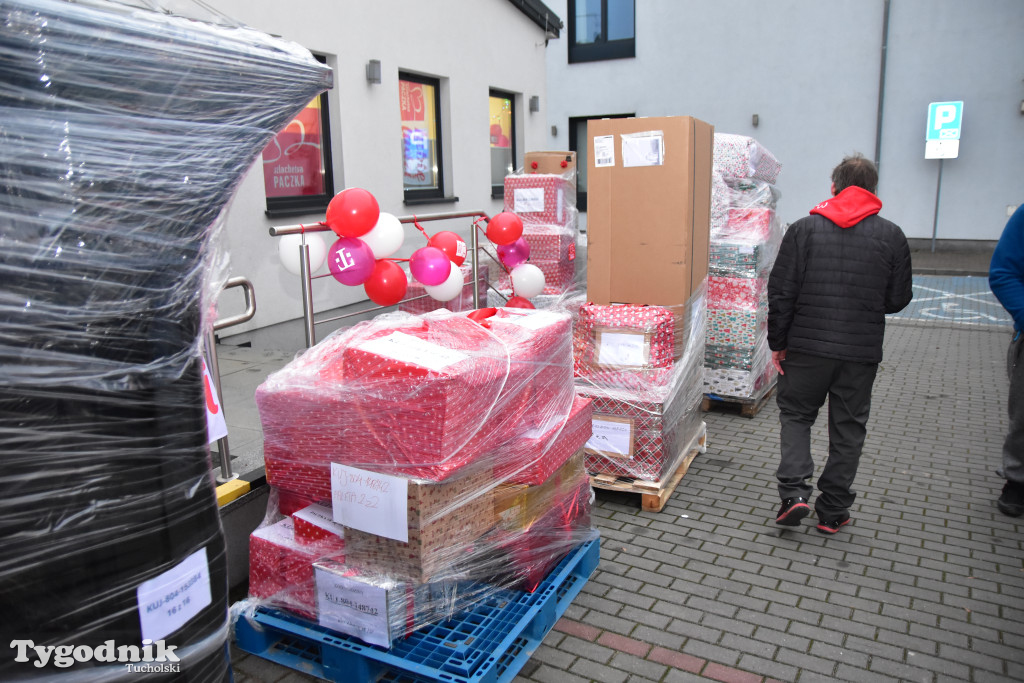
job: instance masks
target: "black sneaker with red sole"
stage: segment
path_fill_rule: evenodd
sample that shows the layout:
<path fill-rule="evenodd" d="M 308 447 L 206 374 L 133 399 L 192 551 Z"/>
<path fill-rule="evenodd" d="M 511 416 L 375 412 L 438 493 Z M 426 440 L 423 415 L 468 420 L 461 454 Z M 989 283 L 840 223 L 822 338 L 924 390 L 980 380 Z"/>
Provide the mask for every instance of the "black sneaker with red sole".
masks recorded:
<path fill-rule="evenodd" d="M 820 533 L 830 535 L 837 533 L 840 528 L 850 523 L 852 521 L 848 515 L 846 516 L 827 521 L 818 521 L 816 528 Z"/>
<path fill-rule="evenodd" d="M 801 497 L 796 497 L 783 500 L 777 515 L 776 524 L 782 526 L 798 526 L 802 520 L 810 514 L 811 510 L 806 499 Z"/>

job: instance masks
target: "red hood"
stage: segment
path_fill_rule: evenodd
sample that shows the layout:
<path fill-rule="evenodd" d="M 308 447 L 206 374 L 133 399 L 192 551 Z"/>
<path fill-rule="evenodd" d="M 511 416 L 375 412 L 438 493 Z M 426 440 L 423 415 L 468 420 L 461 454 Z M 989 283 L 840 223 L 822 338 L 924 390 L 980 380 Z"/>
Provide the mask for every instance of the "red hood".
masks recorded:
<path fill-rule="evenodd" d="M 875 215 L 880 211 L 882 204 L 876 195 L 860 187 L 852 186 L 845 189 L 838 194 L 814 207 L 809 213 L 824 216 L 842 228 L 847 228 L 855 225 L 868 216 Z"/>

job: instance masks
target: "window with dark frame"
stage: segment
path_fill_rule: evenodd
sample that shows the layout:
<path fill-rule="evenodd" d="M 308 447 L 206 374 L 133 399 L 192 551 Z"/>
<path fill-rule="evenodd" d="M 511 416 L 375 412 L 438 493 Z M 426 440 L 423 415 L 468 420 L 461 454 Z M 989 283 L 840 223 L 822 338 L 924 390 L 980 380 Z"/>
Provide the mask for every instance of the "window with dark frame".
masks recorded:
<path fill-rule="evenodd" d="M 568 0 L 568 31 L 570 38 L 568 48 L 568 63 L 575 63 L 635 57 L 635 15 L 634 0 Z"/>
<path fill-rule="evenodd" d="M 399 74 L 399 97 L 401 113 L 401 141 L 403 153 L 403 181 L 405 203 L 416 203 L 444 198 L 444 187 L 440 114 L 440 82 L 436 79 L 404 73 Z"/>
<path fill-rule="evenodd" d="M 589 155 L 591 151 L 589 148 L 587 122 L 594 119 L 603 118 L 630 118 L 636 115 L 631 113 L 629 114 L 620 114 L 584 117 L 573 117 L 569 119 L 569 150 L 576 152 L 577 160 L 577 178 L 576 207 L 579 212 L 585 212 L 587 208 L 587 168 Z"/>
<path fill-rule="evenodd" d="M 492 198 L 499 199 L 504 196 L 504 178 L 515 171 L 516 153 L 514 95 L 491 89 L 489 99 L 489 130 L 491 189 Z"/>
<path fill-rule="evenodd" d="M 262 153 L 264 183 L 267 201 L 266 216 L 281 216 L 323 212 L 334 195 L 328 96 L 325 92 L 315 98 L 281 131 L 267 144 Z M 315 56 L 322 63 L 326 63 L 326 57 Z"/>

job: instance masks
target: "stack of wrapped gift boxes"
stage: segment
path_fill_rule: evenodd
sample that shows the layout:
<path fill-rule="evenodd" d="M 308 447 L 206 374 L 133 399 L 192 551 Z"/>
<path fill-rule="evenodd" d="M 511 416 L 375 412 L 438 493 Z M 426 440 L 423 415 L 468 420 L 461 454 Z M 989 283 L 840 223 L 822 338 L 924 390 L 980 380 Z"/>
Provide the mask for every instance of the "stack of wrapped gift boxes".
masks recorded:
<path fill-rule="evenodd" d="M 573 290 L 576 274 L 576 242 L 579 235 L 576 202 L 576 177 L 575 154 L 570 152 L 534 152 L 526 154 L 526 167 L 520 171 L 506 176 L 504 183 L 504 211 L 515 213 L 523 223 L 523 238 L 530 246 L 529 262 L 539 268 L 545 277 L 544 295 L 562 296 Z M 503 294 L 511 295 L 511 281 L 500 265 L 496 288 Z"/>
<path fill-rule="evenodd" d="M 465 315 L 442 310 L 419 316 L 395 312 L 332 335 L 266 380 L 256 395 L 264 432 L 266 472 L 274 494 L 265 524 L 250 537 L 250 596 L 256 604 L 284 609 L 375 645 L 389 646 L 394 639 L 509 590 L 533 590 L 555 564 L 579 544 L 596 536 L 590 524 L 590 485 L 583 466 L 583 448 L 591 432 L 591 402 L 573 394 L 570 317 L 566 312 L 483 308 Z"/>
<path fill-rule="evenodd" d="M 710 207 L 713 127 L 690 117 L 592 120 L 589 124 L 588 205 L 587 304 L 578 307 L 574 335 L 574 371 L 577 394 L 593 401 L 592 435 L 585 450 L 587 471 L 656 482 L 669 477 L 703 433 L 701 409 L 706 310 L 705 306 Z"/>
<path fill-rule="evenodd" d="M 773 186 L 780 172 L 780 165 L 774 156 L 754 139 L 742 135 L 715 134 L 711 230 L 709 256 L 707 335 L 705 355 L 704 392 L 714 396 L 742 400 L 757 400 L 770 390 L 777 379 L 767 343 L 767 281 L 783 235 L 775 210 L 778 193 Z"/>

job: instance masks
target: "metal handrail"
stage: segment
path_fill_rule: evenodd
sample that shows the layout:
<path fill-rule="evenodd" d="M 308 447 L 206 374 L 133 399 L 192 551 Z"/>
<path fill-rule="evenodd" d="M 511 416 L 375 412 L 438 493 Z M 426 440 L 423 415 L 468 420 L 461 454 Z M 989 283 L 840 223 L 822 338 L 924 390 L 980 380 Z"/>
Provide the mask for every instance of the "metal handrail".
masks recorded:
<path fill-rule="evenodd" d="M 312 277 L 309 258 L 309 245 L 304 242 L 299 245 L 299 259 L 306 347 L 310 348 L 316 344 L 315 325 L 326 323 L 366 314 L 373 311 L 391 308 L 391 306 L 375 306 L 323 320 L 315 320 L 312 298 Z M 464 218 L 482 218 L 489 223 L 490 217 L 482 211 L 464 211 L 417 215 L 398 217 L 398 221 L 403 224 Z M 478 228 L 474 223 L 468 248 L 472 270 L 473 296 L 474 307 L 479 309 L 480 303 L 477 285 L 479 278 L 479 249 Z M 331 231 L 330 227 L 322 222 L 310 225 L 299 224 L 269 227 L 270 235 L 274 237 L 307 233 Z"/>
<path fill-rule="evenodd" d="M 242 287 L 245 301 L 245 312 L 215 321 L 211 327 L 206 333 L 206 341 L 208 369 L 216 387 L 217 393 L 221 400 L 221 408 L 224 409 L 223 394 L 216 347 L 216 340 L 214 332 L 229 327 L 241 324 L 252 319 L 256 313 L 255 294 L 254 287 L 251 281 L 246 278 L 237 276 L 228 279 L 222 288 L 222 292 L 230 288 Z M 218 483 L 223 483 L 237 478 L 238 474 L 233 474 L 230 459 L 230 450 L 227 436 L 217 440 L 218 446 L 221 475 L 217 479 Z"/>

